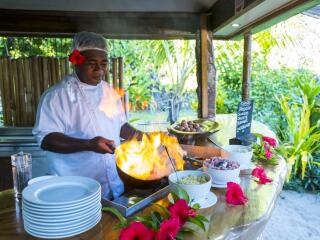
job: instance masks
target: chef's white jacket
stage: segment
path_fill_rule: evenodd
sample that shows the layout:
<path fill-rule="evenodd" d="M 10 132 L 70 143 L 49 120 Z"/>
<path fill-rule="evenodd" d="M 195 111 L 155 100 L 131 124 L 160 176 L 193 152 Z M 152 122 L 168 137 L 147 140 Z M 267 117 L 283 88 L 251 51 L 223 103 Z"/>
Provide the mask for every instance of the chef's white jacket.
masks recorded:
<path fill-rule="evenodd" d="M 102 81 L 96 86 L 89 85 L 81 82 L 74 73 L 67 76 L 57 84 L 48 89 L 42 96 L 38 108 L 36 121 L 33 132 L 40 146 L 44 137 L 48 134 L 54 132 L 59 132 L 71 137 L 83 139 L 89 139 L 100 136 L 114 141 L 117 147 L 120 143 L 120 131 L 121 127 L 126 121 L 126 117 L 124 113 L 120 97 L 113 88 L 109 86 L 106 82 Z M 107 154 L 101 154 L 90 151 L 85 151 L 67 154 L 64 154 L 47 151 L 47 161 L 50 174 L 54 174 L 64 176 L 71 176 L 73 175 L 90 177 L 99 181 L 102 187 L 102 192 L 105 197 L 118 196 L 124 191 L 123 183 L 117 173 L 115 161 L 115 155 Z"/>

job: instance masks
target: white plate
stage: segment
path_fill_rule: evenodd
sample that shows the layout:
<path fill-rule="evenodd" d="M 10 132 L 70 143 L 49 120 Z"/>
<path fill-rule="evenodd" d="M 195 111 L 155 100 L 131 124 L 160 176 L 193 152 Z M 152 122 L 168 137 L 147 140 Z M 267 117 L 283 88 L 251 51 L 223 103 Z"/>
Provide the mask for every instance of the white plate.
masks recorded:
<path fill-rule="evenodd" d="M 56 177 L 37 182 L 25 188 L 22 193 L 23 198 L 27 201 L 35 204 L 44 205 L 63 205 L 76 203 L 80 201 L 84 201 L 89 198 L 90 198 L 100 189 L 100 185 L 97 181 L 90 178 L 77 176 L 65 176 L 61 177 Z"/>
<path fill-rule="evenodd" d="M 80 207 L 74 207 L 67 210 L 63 210 L 61 211 L 57 210 L 55 211 L 51 209 L 49 210 L 51 211 L 46 211 L 45 209 L 41 209 L 37 210 L 33 208 L 30 208 L 25 205 L 23 205 L 22 210 L 28 214 L 33 216 L 37 218 L 37 217 L 44 218 L 50 218 L 54 217 L 65 216 L 70 214 L 74 214 L 88 210 L 93 208 L 101 203 L 101 200 L 99 199 L 89 204 L 84 205 Z"/>
<path fill-rule="evenodd" d="M 227 183 L 223 184 L 219 184 L 212 182 L 212 185 L 211 186 L 215 188 L 227 188 Z M 231 182 L 238 183 L 238 185 L 241 181 L 240 178 L 238 178 L 232 181 L 228 181 Z"/>
<path fill-rule="evenodd" d="M 27 209 L 23 209 L 22 211 L 23 215 L 28 215 L 28 217 L 33 218 L 40 221 L 52 221 L 50 222 L 56 221 L 60 221 L 66 219 L 72 218 L 85 213 L 93 211 L 98 208 L 101 204 L 100 202 L 97 202 L 97 204 L 91 205 L 87 207 L 79 209 L 76 210 L 78 211 L 68 211 L 61 213 L 58 215 L 50 215 L 46 213 L 41 213 L 43 214 L 36 213 L 35 215 L 34 211 L 31 211 Z"/>
<path fill-rule="evenodd" d="M 87 221 L 83 223 L 77 225 L 79 226 L 69 227 L 71 228 L 66 227 L 63 229 L 46 229 L 44 230 L 36 228 L 32 225 L 26 222 L 24 222 L 24 227 L 34 232 L 49 235 L 60 235 L 69 232 L 73 232 L 84 228 L 90 225 L 95 222 L 99 219 L 101 219 L 102 215 L 101 214 L 93 217 L 88 221 Z"/>
<path fill-rule="evenodd" d="M 28 181 L 28 185 L 30 185 L 36 182 L 42 181 L 48 179 L 55 177 L 58 177 L 54 175 L 44 175 L 46 176 L 35 177 L 37 178 L 32 178 L 32 179 Z"/>
<path fill-rule="evenodd" d="M 35 231 L 25 226 L 25 229 L 30 235 L 41 238 L 53 239 L 70 237 L 73 236 L 80 234 L 92 228 L 97 224 L 100 222 L 101 216 L 101 214 L 94 223 L 93 221 L 92 224 L 88 225 L 85 227 L 77 229 L 74 229 L 70 231 L 64 231 L 64 232 L 59 234 L 55 233 L 51 234 L 49 233 L 45 233 L 37 231 Z"/>
<path fill-rule="evenodd" d="M 54 211 L 58 209 L 64 209 L 62 208 L 70 209 L 70 207 L 74 207 L 82 205 L 86 205 L 89 202 L 98 199 L 98 198 L 101 199 L 101 189 L 98 189 L 98 191 L 88 198 L 85 199 L 77 202 L 68 204 L 50 205 L 45 205 L 41 204 L 41 205 L 29 201 L 24 198 L 22 199 L 24 204 L 37 209 L 51 209 Z"/>
<path fill-rule="evenodd" d="M 198 203 L 200 205 L 200 209 L 202 209 L 210 207 L 216 204 L 217 203 L 217 199 L 216 195 L 212 192 L 209 192 L 206 197 L 199 199 L 196 200 L 192 200 L 190 204 L 191 205 Z M 174 203 L 174 201 L 170 193 L 168 196 L 168 199 L 170 203 Z"/>
<path fill-rule="evenodd" d="M 47 217 L 43 216 L 43 217 L 36 216 L 25 211 L 23 211 L 23 219 L 25 219 L 29 221 L 30 222 L 35 222 L 36 224 L 48 226 L 52 226 L 59 225 L 80 219 L 91 215 L 96 212 L 100 210 L 101 212 L 101 204 L 94 206 L 94 207 L 84 211 L 76 213 L 77 214 L 68 214 L 57 216 L 53 216 Z"/>
<path fill-rule="evenodd" d="M 24 207 L 27 208 L 32 209 L 36 211 L 40 210 L 45 210 L 46 212 L 50 212 L 63 211 L 72 209 L 76 208 L 80 208 L 87 205 L 97 201 L 100 200 L 101 200 L 101 192 L 99 191 L 91 197 L 87 199 L 84 201 L 80 201 L 72 204 L 60 205 L 53 206 L 53 205 L 46 206 L 44 205 L 39 205 L 26 201 L 28 200 L 23 199 L 22 202 Z"/>
<path fill-rule="evenodd" d="M 101 207 L 94 212 L 85 216 L 75 219 L 74 220 L 60 223 L 46 223 L 42 224 L 41 222 L 37 222 L 27 219 L 29 218 L 24 218 L 24 224 L 28 225 L 31 228 L 38 231 L 49 231 L 51 232 L 62 231 L 77 228 L 87 224 L 89 224 L 93 221 L 100 215 L 101 215 Z"/>

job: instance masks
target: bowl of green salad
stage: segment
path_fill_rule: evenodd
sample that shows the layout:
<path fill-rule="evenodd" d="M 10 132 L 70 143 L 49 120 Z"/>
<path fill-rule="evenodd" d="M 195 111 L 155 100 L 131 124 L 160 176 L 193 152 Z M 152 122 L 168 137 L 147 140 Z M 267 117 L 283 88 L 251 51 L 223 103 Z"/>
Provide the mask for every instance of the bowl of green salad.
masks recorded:
<path fill-rule="evenodd" d="M 179 190 L 179 188 L 184 189 L 188 194 L 191 200 L 195 200 L 200 199 L 206 197 L 209 192 L 210 192 L 211 184 L 212 180 L 210 175 L 201 171 L 197 170 L 185 170 L 181 171 L 177 171 L 177 173 L 174 172 L 168 177 L 169 181 L 170 190 L 177 193 Z"/>

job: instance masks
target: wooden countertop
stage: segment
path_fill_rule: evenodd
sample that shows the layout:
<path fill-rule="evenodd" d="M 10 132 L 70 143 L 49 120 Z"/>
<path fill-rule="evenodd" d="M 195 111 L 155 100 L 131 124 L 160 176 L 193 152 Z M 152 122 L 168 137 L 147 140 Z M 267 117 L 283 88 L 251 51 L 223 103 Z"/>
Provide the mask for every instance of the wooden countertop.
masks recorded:
<path fill-rule="evenodd" d="M 200 210 L 200 213 L 210 219 L 206 232 L 199 230 L 196 235 L 186 235 L 185 239 L 255 239 L 260 236 L 273 210 L 275 203 L 284 183 L 286 172 L 286 165 L 283 159 L 277 167 L 267 169 L 267 173 L 273 180 L 272 184 L 261 185 L 252 180 L 251 175 L 241 174 L 241 185 L 249 199 L 248 203 L 243 206 L 237 206 L 227 205 L 225 201 L 225 189 L 220 189 L 212 188 L 212 192 L 216 194 L 218 198 L 218 203 L 212 207 Z M 10 240 L 37 239 L 27 234 L 24 230 L 20 203 L 15 201 L 12 190 L 0 192 L 0 240 Z M 111 228 L 119 221 L 108 213 L 104 213 L 101 221 L 92 229 L 84 233 L 68 239 L 95 240 L 112 240 L 118 238 L 118 232 Z M 150 206 L 139 213 L 143 215 L 149 213 L 154 207 Z M 163 199 L 161 203 L 166 204 L 168 199 Z"/>

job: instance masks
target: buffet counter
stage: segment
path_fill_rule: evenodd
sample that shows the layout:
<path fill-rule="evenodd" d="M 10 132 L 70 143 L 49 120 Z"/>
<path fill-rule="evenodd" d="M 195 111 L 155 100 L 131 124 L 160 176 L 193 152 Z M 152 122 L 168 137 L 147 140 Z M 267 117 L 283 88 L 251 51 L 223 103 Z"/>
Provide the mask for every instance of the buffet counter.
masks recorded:
<path fill-rule="evenodd" d="M 241 206 L 234 206 L 226 204 L 225 199 L 225 189 L 220 189 L 212 188 L 211 191 L 215 193 L 218 199 L 217 204 L 206 209 L 199 210 L 199 213 L 207 217 L 210 221 L 207 225 L 207 231 L 198 230 L 196 234 L 190 235 L 185 235 L 185 239 L 245 239 L 247 240 L 259 238 L 271 215 L 278 197 L 282 189 L 286 173 L 286 164 L 282 159 L 277 167 L 267 169 L 267 175 L 273 179 L 272 184 L 261 185 L 255 182 L 250 175 L 241 174 L 241 186 L 249 199 L 248 204 Z M 0 193 L 0 239 L 5 240 L 37 239 L 24 232 L 21 206 L 19 202 L 15 201 L 12 190 L 7 190 Z M 105 240 L 109 240 L 118 239 L 118 231 L 113 230 L 113 226 L 118 223 L 117 219 L 108 213 L 104 213 L 101 221 L 92 229 L 82 234 L 68 239 L 94 240 L 98 239 Z M 149 213 L 155 208 L 151 205 L 138 213 L 144 215 Z M 168 204 L 167 198 L 158 202 L 165 205 Z"/>
<path fill-rule="evenodd" d="M 285 161 L 281 159 L 278 166 L 271 168 L 266 168 L 267 175 L 274 180 L 270 184 L 260 185 L 251 178 L 250 171 L 244 172 L 240 175 L 241 182 L 240 184 L 249 200 L 245 205 L 235 206 L 226 204 L 225 197 L 225 189 L 211 188 L 211 191 L 216 194 L 218 201 L 214 206 L 204 209 L 199 210 L 199 213 L 205 215 L 209 220 L 204 233 L 202 229 L 191 235 L 185 235 L 185 239 L 240 239 L 244 240 L 259 239 L 271 215 L 278 197 L 282 189 L 285 179 L 287 170 Z M 21 204 L 15 200 L 12 189 L 0 192 L 0 240 L 9 240 L 36 239 L 26 233 L 23 227 Z M 101 221 L 92 229 L 84 233 L 68 239 L 95 240 L 107 240 L 118 239 L 119 232 L 113 229 L 113 226 L 118 223 L 117 219 L 108 213 L 103 213 Z M 220 146 L 228 143 L 228 139 L 234 137 L 235 131 L 235 115 L 221 115 L 216 119 L 224 124 L 220 131 L 211 136 L 211 140 L 215 141 Z M 253 132 L 258 132 L 274 138 L 274 134 L 264 125 L 257 122 L 252 123 Z M 137 213 L 140 215 L 145 215 L 150 213 L 155 207 L 151 205 Z M 164 205 L 168 204 L 168 199 L 165 198 L 158 202 Z M 210 145 L 209 141 L 203 145 Z M 4 147 L 3 141 L 0 146 Z"/>

